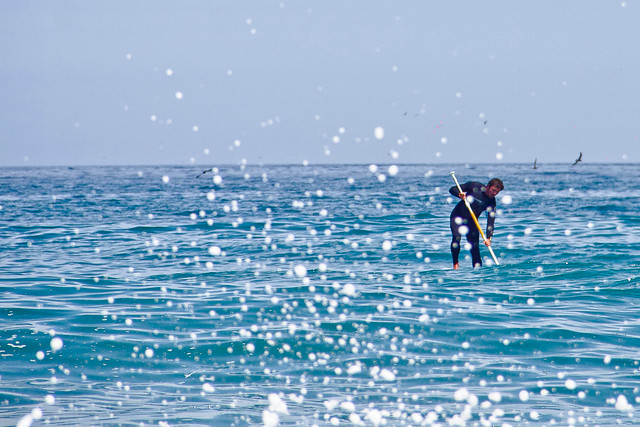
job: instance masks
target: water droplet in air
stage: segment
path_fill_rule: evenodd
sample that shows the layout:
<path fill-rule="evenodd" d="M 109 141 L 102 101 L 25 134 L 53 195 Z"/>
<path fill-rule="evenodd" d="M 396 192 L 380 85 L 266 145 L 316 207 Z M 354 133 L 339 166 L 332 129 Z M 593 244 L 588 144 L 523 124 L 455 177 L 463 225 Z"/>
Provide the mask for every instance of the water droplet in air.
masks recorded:
<path fill-rule="evenodd" d="M 63 340 L 58 337 L 54 337 L 50 342 L 51 349 L 55 352 L 60 350 L 63 346 Z"/>
<path fill-rule="evenodd" d="M 299 277 L 304 277 L 307 275 L 307 271 L 306 267 L 300 264 L 298 265 L 296 265 L 294 269 L 295 274 Z"/>
<path fill-rule="evenodd" d="M 459 388 L 454 394 L 454 400 L 460 402 L 464 401 L 468 398 L 469 394 L 468 390 L 465 388 Z"/>
<path fill-rule="evenodd" d="M 353 297 L 356 293 L 356 289 L 354 285 L 350 283 L 346 283 L 348 284 L 345 284 L 341 291 L 342 294 Z"/>
<path fill-rule="evenodd" d="M 619 395 L 616 400 L 615 407 L 617 409 L 621 411 L 629 411 L 633 409 L 632 406 L 628 402 L 627 398 L 623 395 Z"/>
<path fill-rule="evenodd" d="M 396 379 L 396 375 L 391 371 L 385 368 L 380 371 L 380 377 L 386 381 L 395 381 Z"/>
<path fill-rule="evenodd" d="M 488 395 L 489 400 L 490 400 L 497 403 L 498 401 L 499 403 L 502 399 L 501 393 L 496 391 L 497 392 L 493 392 Z"/>
<path fill-rule="evenodd" d="M 272 393 L 268 395 L 269 404 L 269 410 L 277 413 L 288 414 L 289 412 L 286 404 L 277 393 Z"/>

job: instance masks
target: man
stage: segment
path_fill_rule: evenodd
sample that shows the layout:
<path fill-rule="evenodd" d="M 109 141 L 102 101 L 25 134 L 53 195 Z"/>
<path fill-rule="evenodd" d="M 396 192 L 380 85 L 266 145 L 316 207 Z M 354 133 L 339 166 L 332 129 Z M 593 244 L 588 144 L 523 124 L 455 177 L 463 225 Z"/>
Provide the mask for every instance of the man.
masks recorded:
<path fill-rule="evenodd" d="M 495 198 L 504 188 L 503 182 L 497 178 L 492 178 L 486 186 L 479 182 L 471 181 L 461 185 L 462 193 L 460 193 L 457 186 L 450 187 L 449 193 L 462 199 L 454 208 L 450 217 L 450 223 L 452 234 L 451 251 L 453 259 L 453 268 L 458 270 L 459 264 L 458 260 L 461 247 L 461 237 L 466 234 L 467 242 L 471 245 L 472 265 L 477 268 L 482 265 L 479 246 L 479 238 L 480 234 L 465 204 L 464 199 L 468 200 L 477 219 L 483 211 L 487 210 L 487 224 L 485 245 L 490 246 L 494 228 L 496 204 Z"/>

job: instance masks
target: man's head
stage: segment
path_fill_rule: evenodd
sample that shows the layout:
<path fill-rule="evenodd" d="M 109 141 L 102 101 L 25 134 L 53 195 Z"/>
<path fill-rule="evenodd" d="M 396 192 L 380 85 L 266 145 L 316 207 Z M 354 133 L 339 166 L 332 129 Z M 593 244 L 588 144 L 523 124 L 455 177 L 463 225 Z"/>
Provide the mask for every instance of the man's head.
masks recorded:
<path fill-rule="evenodd" d="M 494 178 L 490 180 L 486 186 L 485 190 L 485 194 L 490 197 L 496 197 L 498 193 L 504 189 L 504 185 L 502 181 L 498 178 Z"/>

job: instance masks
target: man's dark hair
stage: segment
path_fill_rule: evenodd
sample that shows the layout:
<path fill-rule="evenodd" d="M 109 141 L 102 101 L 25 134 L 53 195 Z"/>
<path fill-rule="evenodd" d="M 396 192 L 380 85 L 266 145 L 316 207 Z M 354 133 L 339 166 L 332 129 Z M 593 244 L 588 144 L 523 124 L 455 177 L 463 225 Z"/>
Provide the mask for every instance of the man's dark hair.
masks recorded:
<path fill-rule="evenodd" d="M 502 181 L 501 180 L 497 178 L 494 178 L 490 180 L 487 185 L 488 188 L 495 185 L 496 186 L 502 191 L 504 189 L 504 185 Z"/>

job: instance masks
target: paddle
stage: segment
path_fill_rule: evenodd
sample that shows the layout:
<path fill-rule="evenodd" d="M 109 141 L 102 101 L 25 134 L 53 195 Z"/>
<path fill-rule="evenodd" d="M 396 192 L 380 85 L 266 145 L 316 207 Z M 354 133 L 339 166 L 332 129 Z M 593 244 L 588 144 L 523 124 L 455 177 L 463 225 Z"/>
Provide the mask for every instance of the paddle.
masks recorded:
<path fill-rule="evenodd" d="M 464 200 L 465 204 L 468 209 L 471 216 L 477 228 L 481 235 L 484 242 L 488 241 L 487 240 L 484 234 L 476 216 L 473 211 L 470 204 L 465 197 Z M 464 193 L 462 190 L 460 185 L 453 170 L 450 174 L 455 182 L 458 189 L 460 193 Z M 489 243 L 487 246 L 496 265 L 499 265 L 497 258 Z"/>

